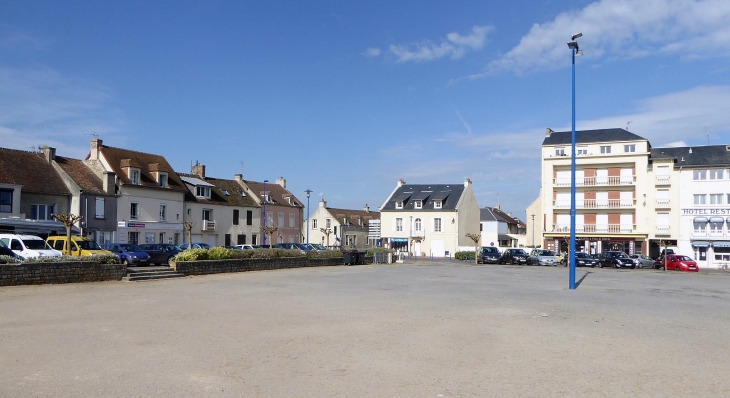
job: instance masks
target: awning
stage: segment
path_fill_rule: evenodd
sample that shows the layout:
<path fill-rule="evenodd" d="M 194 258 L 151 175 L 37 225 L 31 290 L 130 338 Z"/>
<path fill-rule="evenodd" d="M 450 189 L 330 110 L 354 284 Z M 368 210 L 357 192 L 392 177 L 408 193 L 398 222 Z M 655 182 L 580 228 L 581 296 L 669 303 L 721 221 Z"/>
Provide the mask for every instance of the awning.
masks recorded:
<path fill-rule="evenodd" d="M 696 241 L 692 242 L 692 247 L 699 248 L 706 248 L 710 246 L 710 242 L 704 241 Z"/>
<path fill-rule="evenodd" d="M 727 220 L 728 224 L 730 224 L 730 217 L 728 217 Z"/>
<path fill-rule="evenodd" d="M 408 239 L 406 238 L 391 238 L 390 241 L 393 242 L 404 242 L 404 243 L 408 241 Z"/>
<path fill-rule="evenodd" d="M 707 223 L 709 221 L 707 217 L 695 217 L 693 221 L 695 223 Z"/>
<path fill-rule="evenodd" d="M 726 241 L 717 241 L 712 243 L 712 246 L 716 248 L 730 248 L 730 242 Z"/>
<path fill-rule="evenodd" d="M 711 217 L 709 220 L 710 223 L 724 223 L 724 221 L 725 221 L 723 217 Z"/>

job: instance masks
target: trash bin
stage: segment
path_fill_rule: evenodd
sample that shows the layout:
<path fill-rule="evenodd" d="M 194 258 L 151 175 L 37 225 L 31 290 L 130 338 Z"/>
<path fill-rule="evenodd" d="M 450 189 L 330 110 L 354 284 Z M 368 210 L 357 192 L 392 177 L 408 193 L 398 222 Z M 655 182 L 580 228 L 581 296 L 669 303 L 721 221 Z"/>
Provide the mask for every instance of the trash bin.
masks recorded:
<path fill-rule="evenodd" d="M 359 251 L 358 254 L 358 264 L 365 265 L 365 260 L 367 253 L 367 251 Z"/>
<path fill-rule="evenodd" d="M 343 261 L 344 265 L 352 265 L 357 264 L 358 258 L 358 252 L 355 250 L 346 250 L 344 251 L 343 252 Z"/>

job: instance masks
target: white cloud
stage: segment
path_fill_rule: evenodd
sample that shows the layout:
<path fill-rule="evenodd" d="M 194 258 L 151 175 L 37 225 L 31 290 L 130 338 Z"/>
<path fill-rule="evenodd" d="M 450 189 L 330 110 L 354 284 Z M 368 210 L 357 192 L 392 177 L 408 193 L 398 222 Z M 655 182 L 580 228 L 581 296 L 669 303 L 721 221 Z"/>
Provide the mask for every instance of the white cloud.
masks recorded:
<path fill-rule="evenodd" d="M 490 63 L 484 72 L 469 77 L 476 78 L 507 70 L 519 73 L 540 69 L 554 69 L 570 64 L 570 53 L 566 44 L 573 33 L 581 32 L 585 35 L 578 40 L 585 58 L 631 58 L 660 53 L 677 53 L 684 57 L 697 57 L 726 56 L 730 51 L 730 1 L 724 0 L 643 0 L 639 1 L 617 0 L 603 0 L 593 3 L 580 10 L 561 13 L 552 21 L 541 24 L 534 24 L 527 34 L 521 38 L 520 43 L 498 59 Z"/>
<path fill-rule="evenodd" d="M 429 61 L 445 57 L 456 59 L 463 57 L 468 51 L 481 49 L 485 45 L 487 34 L 493 30 L 493 26 L 474 26 L 468 35 L 463 36 L 455 32 L 450 33 L 438 43 L 428 40 L 408 45 L 390 45 L 389 50 L 391 54 L 395 55 L 397 63 Z"/>
<path fill-rule="evenodd" d="M 674 142 L 668 143 L 662 147 L 685 147 L 689 146 L 686 142 L 682 141 L 676 141 L 678 142 Z"/>
<path fill-rule="evenodd" d="M 369 48 L 361 54 L 367 57 L 377 57 L 381 55 L 381 49 L 379 48 Z"/>

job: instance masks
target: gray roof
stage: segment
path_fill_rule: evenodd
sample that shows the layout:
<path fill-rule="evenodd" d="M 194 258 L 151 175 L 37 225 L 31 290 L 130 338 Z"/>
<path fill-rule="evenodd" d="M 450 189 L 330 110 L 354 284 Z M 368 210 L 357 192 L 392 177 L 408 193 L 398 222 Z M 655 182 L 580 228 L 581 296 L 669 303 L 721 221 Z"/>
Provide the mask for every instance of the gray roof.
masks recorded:
<path fill-rule="evenodd" d="M 498 221 L 501 219 L 498 219 L 489 207 L 484 208 L 480 209 L 480 221 Z"/>
<path fill-rule="evenodd" d="M 613 142 L 634 141 L 646 141 L 646 139 L 624 129 L 618 128 L 610 129 L 586 130 L 576 131 L 576 142 L 581 144 L 590 143 Z M 545 137 L 542 145 L 564 145 L 572 143 L 572 131 L 565 131 L 563 132 L 552 132 L 549 137 Z"/>
<path fill-rule="evenodd" d="M 652 148 L 650 154 L 650 159 L 674 159 L 675 166 L 690 167 L 720 167 L 730 165 L 730 153 L 729 146 L 723 145 L 714 145 L 710 146 L 685 147 L 663 148 Z"/>
<path fill-rule="evenodd" d="M 433 184 L 429 185 L 423 184 L 404 184 L 396 189 L 396 191 L 391 195 L 381 211 L 442 211 L 455 210 L 458 202 L 464 190 L 464 184 Z M 413 204 L 415 200 L 412 198 L 424 197 L 425 194 L 428 198 L 422 205 L 422 209 L 415 209 Z M 434 209 L 434 200 L 442 200 L 442 207 L 439 209 Z M 404 201 L 403 205 L 403 209 L 396 209 L 395 206 L 396 201 Z"/>

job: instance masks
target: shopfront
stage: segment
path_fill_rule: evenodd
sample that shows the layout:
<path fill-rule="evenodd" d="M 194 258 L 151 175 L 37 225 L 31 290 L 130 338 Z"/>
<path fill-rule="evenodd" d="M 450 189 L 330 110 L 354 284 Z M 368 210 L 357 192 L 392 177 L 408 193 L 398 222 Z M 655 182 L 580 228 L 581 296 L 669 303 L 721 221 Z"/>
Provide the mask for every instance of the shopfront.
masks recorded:
<path fill-rule="evenodd" d="M 584 252 L 590 254 L 598 254 L 607 251 L 621 251 L 629 255 L 646 253 L 646 242 L 635 238 L 611 237 L 576 237 L 576 252 Z M 556 237 L 551 240 L 546 240 L 545 247 L 560 253 L 568 253 L 569 249 L 569 237 Z"/>

